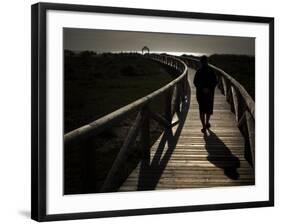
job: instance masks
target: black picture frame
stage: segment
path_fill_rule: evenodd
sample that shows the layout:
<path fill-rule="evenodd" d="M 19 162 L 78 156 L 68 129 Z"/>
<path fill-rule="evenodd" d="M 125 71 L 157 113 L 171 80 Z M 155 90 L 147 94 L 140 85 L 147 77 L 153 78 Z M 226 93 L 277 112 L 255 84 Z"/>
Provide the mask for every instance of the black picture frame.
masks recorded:
<path fill-rule="evenodd" d="M 31 192 L 32 192 L 31 209 L 31 218 L 38 221 L 45 221 L 64 220 L 107 217 L 139 215 L 169 213 L 186 212 L 212 210 L 263 207 L 274 205 L 274 18 L 248 16 L 202 13 L 175 11 L 169 11 L 145 9 L 109 7 L 83 5 L 44 3 L 32 4 L 32 17 L 31 21 L 32 29 L 32 47 L 31 51 L 32 65 L 32 95 L 32 120 L 32 153 L 31 157 L 32 161 L 31 171 L 32 175 Z M 236 203 L 214 204 L 190 206 L 147 208 L 94 212 L 75 213 L 65 214 L 46 214 L 46 129 L 47 125 L 46 116 L 46 23 L 46 12 L 49 10 L 57 10 L 81 12 L 94 12 L 130 15 L 171 17 L 178 18 L 186 18 L 212 20 L 249 22 L 269 24 L 269 121 L 269 200 L 263 201 Z"/>

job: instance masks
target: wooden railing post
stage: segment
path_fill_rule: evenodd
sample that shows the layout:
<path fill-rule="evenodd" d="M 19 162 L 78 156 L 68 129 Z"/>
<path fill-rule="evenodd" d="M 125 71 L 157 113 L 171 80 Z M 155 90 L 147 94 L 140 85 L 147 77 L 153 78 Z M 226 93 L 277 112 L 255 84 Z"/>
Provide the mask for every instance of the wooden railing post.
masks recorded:
<path fill-rule="evenodd" d="M 70 173 L 64 176 L 64 194 L 72 193 L 72 189 L 79 189 L 86 193 L 93 192 L 91 191 L 96 190 L 97 185 L 96 184 L 96 163 L 95 158 L 96 160 L 95 152 L 96 154 L 93 138 L 89 139 L 81 139 L 74 141 L 70 144 L 64 143 L 64 163 L 63 161 L 64 168 L 64 173 Z M 70 189 L 66 186 L 71 186 Z"/>
<path fill-rule="evenodd" d="M 246 113 L 246 118 L 248 134 L 250 150 L 250 159 L 253 166 L 254 168 L 255 160 L 255 122 L 253 118 L 247 110 Z"/>
<path fill-rule="evenodd" d="M 227 100 L 230 105 L 230 108 L 231 112 L 235 114 L 235 111 L 233 97 L 232 87 L 231 83 L 229 83 L 228 92 L 228 100 Z"/>
<path fill-rule="evenodd" d="M 246 110 L 245 110 L 243 114 L 239 120 L 238 125 L 238 126 L 241 132 L 244 137 L 245 141 L 245 149 L 244 154 L 245 158 L 248 162 L 254 166 L 255 162 L 255 123 L 253 118 L 250 113 Z"/>
<path fill-rule="evenodd" d="M 243 115 L 247 107 L 245 104 L 244 100 L 240 94 L 238 93 L 237 92 L 238 106 L 238 120 L 241 119 L 241 118 Z"/>
<path fill-rule="evenodd" d="M 177 91 L 177 96 L 176 101 L 175 110 L 178 114 L 180 111 L 180 105 L 182 96 L 182 92 L 181 83 L 179 83 L 176 85 Z"/>
<path fill-rule="evenodd" d="M 227 88 L 225 78 L 221 76 L 222 85 L 223 89 L 223 93 L 225 96 L 226 98 L 227 96 Z"/>
<path fill-rule="evenodd" d="M 172 89 L 171 105 L 171 112 L 172 116 L 174 114 L 176 110 L 176 106 L 177 102 L 176 102 L 178 97 L 177 86 L 175 85 Z"/>
<path fill-rule="evenodd" d="M 171 124 L 172 120 L 172 112 L 171 108 L 172 92 L 170 88 L 166 93 L 165 100 L 165 116 L 166 120 L 170 122 Z"/>
<path fill-rule="evenodd" d="M 223 86 L 224 90 L 224 94 L 226 98 L 226 101 L 231 104 L 231 85 L 229 81 L 230 80 L 228 80 L 223 77 L 222 78 Z"/>
<path fill-rule="evenodd" d="M 185 76 L 181 82 L 180 81 L 181 89 L 181 99 L 183 103 L 186 99 L 184 98 L 186 98 L 187 90 L 187 88 L 188 76 L 187 71 L 185 75 Z"/>
<path fill-rule="evenodd" d="M 234 112 L 236 120 L 236 122 L 238 122 L 240 117 L 239 116 L 239 105 L 237 93 L 234 87 L 232 86 L 231 85 L 232 96 L 233 100 L 232 98 L 234 108 Z"/>
<path fill-rule="evenodd" d="M 188 90 L 188 86 L 187 86 L 189 81 L 188 80 L 188 72 L 186 72 L 184 82 L 184 87 L 185 85 L 184 92 L 184 96 L 186 96 Z"/>
<path fill-rule="evenodd" d="M 148 106 L 146 106 L 142 109 L 141 113 L 142 119 L 142 123 L 140 133 L 140 139 L 141 147 L 142 151 L 143 159 L 147 161 L 148 160 L 150 160 L 150 128 L 149 111 Z"/>
<path fill-rule="evenodd" d="M 95 159 L 96 161 L 96 155 L 95 157 L 96 152 L 93 146 L 93 139 L 89 138 L 91 139 L 84 139 L 80 142 L 80 146 L 82 146 L 83 154 L 83 161 L 82 166 L 83 166 L 82 170 L 83 192 L 88 193 L 92 192 L 94 188 L 95 190 L 96 188 L 96 164 Z"/>
<path fill-rule="evenodd" d="M 224 90 L 222 80 L 221 75 L 217 75 L 218 83 L 218 87 L 220 90 L 222 94 L 224 94 Z"/>

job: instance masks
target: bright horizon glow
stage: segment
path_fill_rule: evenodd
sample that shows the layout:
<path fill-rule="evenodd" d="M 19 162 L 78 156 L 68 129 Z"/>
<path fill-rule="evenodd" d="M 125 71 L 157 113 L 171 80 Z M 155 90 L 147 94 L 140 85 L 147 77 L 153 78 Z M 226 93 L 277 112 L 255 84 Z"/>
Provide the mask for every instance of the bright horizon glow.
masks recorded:
<path fill-rule="evenodd" d="M 201 56 L 205 55 L 208 56 L 213 55 L 211 54 L 206 53 L 190 52 L 178 52 L 162 51 L 150 51 L 151 54 L 167 54 L 176 56 L 180 56 L 184 54 L 186 55 Z M 96 54 L 111 53 L 115 54 L 120 53 L 137 53 L 142 54 L 142 51 L 106 51 L 102 52 L 100 51 L 88 50 L 91 51 L 98 53 Z M 83 50 L 70 50 L 76 53 L 83 52 Z"/>

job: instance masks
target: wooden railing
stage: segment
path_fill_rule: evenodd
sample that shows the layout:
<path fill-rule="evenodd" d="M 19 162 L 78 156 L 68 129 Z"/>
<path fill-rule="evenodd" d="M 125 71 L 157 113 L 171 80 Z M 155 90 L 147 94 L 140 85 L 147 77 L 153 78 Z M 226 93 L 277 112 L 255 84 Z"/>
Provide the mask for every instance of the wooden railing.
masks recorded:
<path fill-rule="evenodd" d="M 241 84 L 224 71 L 216 66 L 209 64 L 216 72 L 218 80 L 218 87 L 225 96 L 227 101 L 231 105 L 231 110 L 235 115 L 236 121 L 239 128 L 245 140 L 245 157 L 254 167 L 255 161 L 255 103 L 251 97 Z M 200 65 L 200 61 L 198 59 L 187 57 L 186 56 L 183 60 L 187 63 L 188 67 L 195 68 L 193 69 L 198 69 Z"/>
<path fill-rule="evenodd" d="M 66 145 L 75 143 L 74 142 L 83 138 L 91 138 L 124 119 L 129 115 L 135 112 L 138 112 L 136 118 L 128 133 L 118 154 L 100 190 L 102 192 L 111 191 L 115 181 L 116 175 L 126 160 L 130 151 L 130 147 L 139 135 L 140 139 L 140 143 L 144 159 L 150 153 L 150 134 L 149 119 L 153 119 L 165 127 L 171 127 L 173 114 L 180 111 L 180 104 L 187 99 L 187 78 L 188 72 L 186 64 L 182 60 L 172 56 L 164 55 L 150 54 L 145 56 L 174 68 L 180 72 L 180 75 L 168 84 L 146 96 L 139 99 L 130 104 L 119 109 L 91 123 L 70 132 L 64 135 L 64 142 Z M 150 104 L 160 96 L 165 96 L 165 115 L 161 116 L 159 113 L 151 111 Z"/>

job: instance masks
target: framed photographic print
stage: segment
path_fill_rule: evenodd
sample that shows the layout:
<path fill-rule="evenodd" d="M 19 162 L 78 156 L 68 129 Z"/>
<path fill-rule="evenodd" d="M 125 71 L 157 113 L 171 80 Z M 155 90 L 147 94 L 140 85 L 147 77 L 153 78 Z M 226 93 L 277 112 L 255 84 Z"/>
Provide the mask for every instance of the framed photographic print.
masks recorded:
<path fill-rule="evenodd" d="M 105 217 L 168 213 L 268 206 L 274 206 L 274 18 L 157 10 L 46 3 L 39 3 L 32 6 L 32 218 L 38 221 L 45 221 Z"/>

